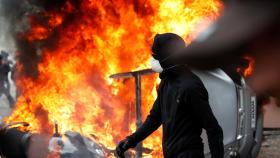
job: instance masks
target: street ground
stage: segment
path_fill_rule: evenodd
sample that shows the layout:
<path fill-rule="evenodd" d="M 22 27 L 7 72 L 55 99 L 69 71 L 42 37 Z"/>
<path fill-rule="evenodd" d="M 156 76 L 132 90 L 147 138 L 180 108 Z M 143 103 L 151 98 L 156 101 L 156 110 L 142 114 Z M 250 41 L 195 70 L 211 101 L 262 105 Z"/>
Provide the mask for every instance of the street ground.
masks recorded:
<path fill-rule="evenodd" d="M 280 158 L 280 129 L 274 130 L 276 129 L 272 130 L 264 131 L 264 138 L 261 150 L 258 158 Z"/>

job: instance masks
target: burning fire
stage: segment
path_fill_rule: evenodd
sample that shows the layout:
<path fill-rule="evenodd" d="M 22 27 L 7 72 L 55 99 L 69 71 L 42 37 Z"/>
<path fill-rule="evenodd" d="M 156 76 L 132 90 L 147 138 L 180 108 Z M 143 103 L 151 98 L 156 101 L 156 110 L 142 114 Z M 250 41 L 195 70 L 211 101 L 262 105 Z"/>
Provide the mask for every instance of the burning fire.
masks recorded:
<path fill-rule="evenodd" d="M 20 92 L 16 107 L 11 116 L 7 118 L 6 122 L 25 121 L 31 124 L 30 131 L 52 133 L 54 121 L 58 122 L 62 132 L 69 130 L 77 131 L 89 136 L 93 134 L 96 141 L 110 149 L 114 149 L 117 142 L 135 130 L 135 104 L 134 81 L 130 79 L 120 80 L 111 80 L 108 76 L 115 73 L 137 70 L 149 67 L 150 47 L 153 37 L 156 33 L 173 32 L 185 38 L 188 43 L 204 28 L 219 15 L 222 5 L 219 0 L 170 0 L 148 1 L 144 0 L 124 1 L 120 0 L 114 1 L 86 0 L 80 0 L 78 5 L 69 0 L 62 4 L 59 9 L 47 9 L 37 13 L 39 15 L 30 15 L 29 20 L 30 29 L 20 34 L 19 38 L 30 43 L 37 43 L 36 52 L 41 57 L 40 62 L 37 66 L 38 73 L 37 77 L 30 77 L 21 73 L 23 69 L 23 63 L 18 63 L 17 68 L 19 75 L 17 82 L 17 86 Z M 157 74 L 143 77 L 142 91 L 143 119 L 147 116 L 156 96 Z M 158 130 L 144 142 L 144 146 L 153 150 L 148 157 L 162 157 L 161 150 L 161 135 Z M 37 18 L 47 19 L 47 23 Z M 49 41 L 55 41 L 54 44 L 48 44 Z"/>
<path fill-rule="evenodd" d="M 244 74 L 245 77 L 248 77 L 252 75 L 254 71 L 255 62 L 254 58 L 250 56 L 245 56 L 247 57 L 243 57 L 249 61 L 249 64 L 247 68 L 245 69 Z"/>

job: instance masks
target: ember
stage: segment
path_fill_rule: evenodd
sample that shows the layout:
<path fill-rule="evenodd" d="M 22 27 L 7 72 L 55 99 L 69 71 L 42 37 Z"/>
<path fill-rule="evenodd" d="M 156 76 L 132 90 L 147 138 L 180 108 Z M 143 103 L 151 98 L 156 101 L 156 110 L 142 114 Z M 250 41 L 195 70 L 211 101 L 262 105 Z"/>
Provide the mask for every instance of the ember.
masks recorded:
<path fill-rule="evenodd" d="M 156 33 L 173 32 L 178 34 L 185 38 L 188 43 L 219 14 L 222 7 L 221 1 L 215 0 L 197 0 L 193 1 L 173 0 L 148 1 L 144 0 L 130 1 L 112 1 L 84 0 L 76 1 L 67 0 L 59 2 L 51 1 L 56 4 L 45 4 L 40 7 L 45 9 L 40 9 L 27 15 L 30 28 L 18 34 L 19 51 L 17 68 L 18 72 L 17 85 L 21 93 L 19 97 L 13 114 L 6 120 L 7 122 L 22 121 L 30 123 L 30 130 L 34 132 L 52 133 L 54 120 L 58 122 L 62 133 L 69 130 L 79 132 L 90 137 L 92 133 L 96 136 L 94 140 L 110 149 L 114 149 L 117 142 L 130 132 L 134 131 L 136 127 L 135 120 L 135 104 L 134 81 L 130 79 L 114 81 L 108 77 L 112 74 L 134 70 L 138 70 L 149 67 L 150 51 L 150 46 L 152 38 Z M 143 77 L 142 90 L 143 120 L 146 116 L 155 98 L 157 79 L 157 75 Z M 144 143 L 144 147 L 153 150 L 148 157 L 162 157 L 161 150 L 161 132 L 157 132 Z M 20 49 L 26 44 L 29 49 Z M 36 57 L 30 61 L 26 57 Z"/>

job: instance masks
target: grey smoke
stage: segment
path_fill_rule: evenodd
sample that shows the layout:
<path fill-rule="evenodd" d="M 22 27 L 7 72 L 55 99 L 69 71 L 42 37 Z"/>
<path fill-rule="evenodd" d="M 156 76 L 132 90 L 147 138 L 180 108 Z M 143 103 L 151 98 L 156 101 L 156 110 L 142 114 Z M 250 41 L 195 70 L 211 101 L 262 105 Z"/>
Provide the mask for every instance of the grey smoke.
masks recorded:
<path fill-rule="evenodd" d="M 34 10 L 36 10 L 28 1 L 24 0 L 0 0 L 0 49 L 6 51 L 10 53 L 12 57 L 16 57 L 14 53 L 17 51 L 17 35 L 21 32 L 23 32 L 29 29 L 29 26 L 27 20 L 27 15 L 30 13 L 34 12 Z"/>
<path fill-rule="evenodd" d="M 40 56 L 38 56 L 36 52 L 37 50 L 37 44 L 28 42 L 27 38 L 22 37 L 22 34 L 26 32 L 30 29 L 28 19 L 31 15 L 35 14 L 41 10 L 38 6 L 31 4 L 31 0 L 0 0 L 0 14 L 2 18 L 3 28 L 6 28 L 1 30 L 3 33 L 3 37 L 0 39 L 4 39 L 0 42 L 4 41 L 2 45 L 6 46 L 7 51 L 12 52 L 17 52 L 16 57 L 16 61 L 23 65 L 23 72 L 18 73 L 17 77 L 21 77 L 28 76 L 36 78 L 38 73 L 37 69 L 37 65 L 40 60 Z"/>
<path fill-rule="evenodd" d="M 0 50 L 4 50 L 10 53 L 11 56 L 14 57 L 14 52 L 16 51 L 16 47 L 14 39 L 12 36 L 10 29 L 10 24 L 5 17 L 1 11 L 0 14 Z M 2 0 L 0 0 L 0 8 L 2 11 Z"/>

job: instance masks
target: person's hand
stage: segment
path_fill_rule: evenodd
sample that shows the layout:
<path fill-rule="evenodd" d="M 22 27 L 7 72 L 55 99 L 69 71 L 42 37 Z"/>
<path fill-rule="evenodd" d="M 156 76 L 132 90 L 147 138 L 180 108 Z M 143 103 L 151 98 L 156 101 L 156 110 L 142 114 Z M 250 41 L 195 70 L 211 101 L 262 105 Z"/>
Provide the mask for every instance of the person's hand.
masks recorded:
<path fill-rule="evenodd" d="M 135 142 L 134 144 L 133 140 L 128 137 L 129 138 L 123 139 L 125 140 L 120 141 L 116 148 L 116 152 L 118 157 L 121 158 L 125 158 L 124 154 L 128 149 L 136 147 L 135 146 Z"/>

